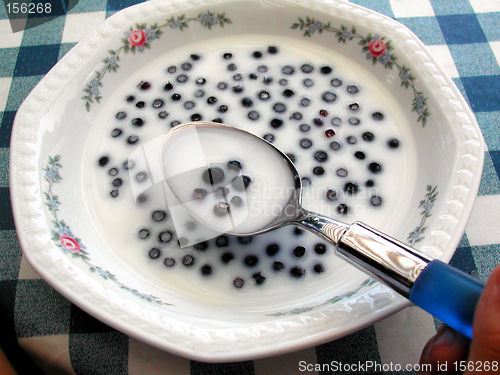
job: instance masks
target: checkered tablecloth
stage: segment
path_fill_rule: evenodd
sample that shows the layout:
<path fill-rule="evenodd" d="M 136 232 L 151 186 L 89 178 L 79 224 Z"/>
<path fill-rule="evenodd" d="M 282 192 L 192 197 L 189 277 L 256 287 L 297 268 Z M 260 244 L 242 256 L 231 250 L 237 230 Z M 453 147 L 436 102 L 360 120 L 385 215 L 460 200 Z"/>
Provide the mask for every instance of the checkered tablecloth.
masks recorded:
<path fill-rule="evenodd" d="M 10 134 L 16 111 L 30 91 L 59 59 L 91 30 L 115 12 L 141 0 L 81 0 L 68 14 L 41 25 L 13 34 L 4 5 L 0 5 L 0 339 L 1 346 L 19 374 L 194 374 L 246 375 L 253 374 L 354 373 L 350 371 L 302 371 L 306 365 L 340 363 L 352 364 L 370 361 L 381 365 L 398 364 L 404 368 L 417 363 L 424 344 L 436 332 L 437 320 L 417 307 L 410 307 L 381 322 L 341 339 L 299 352 L 272 358 L 236 363 L 211 364 L 192 361 L 152 348 L 109 327 L 90 316 L 60 295 L 36 274 L 23 257 L 15 230 L 9 195 L 8 163 Z M 451 264 L 486 279 L 496 264 L 500 263 L 500 44 L 500 0 L 356 0 L 354 2 L 392 17 L 410 28 L 429 48 L 457 85 L 475 113 L 486 142 L 485 163 L 478 197 L 468 226 Z M 410 374 L 415 371 L 399 371 Z"/>

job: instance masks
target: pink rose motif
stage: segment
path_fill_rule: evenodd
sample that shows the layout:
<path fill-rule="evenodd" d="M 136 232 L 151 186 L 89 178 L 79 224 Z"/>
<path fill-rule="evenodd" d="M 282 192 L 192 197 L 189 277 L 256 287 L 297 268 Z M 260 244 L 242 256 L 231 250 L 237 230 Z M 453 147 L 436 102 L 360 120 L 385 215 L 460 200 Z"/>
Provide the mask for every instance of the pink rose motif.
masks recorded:
<path fill-rule="evenodd" d="M 79 243 L 72 238 L 65 236 L 61 236 L 60 238 L 61 246 L 70 252 L 75 253 L 79 253 L 81 250 Z"/>
<path fill-rule="evenodd" d="M 132 46 L 139 47 L 144 46 L 147 40 L 146 39 L 146 34 L 143 30 L 139 29 L 132 31 L 128 40 L 130 45 Z"/>
<path fill-rule="evenodd" d="M 386 49 L 386 46 L 383 40 L 379 39 L 381 40 L 373 40 L 368 43 L 368 48 L 372 56 L 376 58 L 385 53 Z"/>

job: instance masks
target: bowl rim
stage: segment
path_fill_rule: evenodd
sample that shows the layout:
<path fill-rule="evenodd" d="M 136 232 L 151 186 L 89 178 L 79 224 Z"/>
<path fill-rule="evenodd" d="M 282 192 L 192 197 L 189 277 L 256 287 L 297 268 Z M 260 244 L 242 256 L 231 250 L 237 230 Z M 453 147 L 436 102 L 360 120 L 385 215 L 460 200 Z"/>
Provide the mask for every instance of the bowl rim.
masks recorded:
<path fill-rule="evenodd" d="M 34 88 L 20 107 L 14 121 L 10 149 L 10 187 L 12 206 L 18 236 L 24 255 L 30 264 L 48 283 L 69 300 L 107 324 L 130 336 L 134 337 L 151 345 L 178 355 L 202 361 L 215 362 L 237 361 L 267 357 L 307 348 L 344 336 L 376 322 L 411 304 L 382 285 L 374 287 L 392 299 L 392 304 L 384 309 L 372 311 L 372 315 L 362 325 L 349 323 L 340 328 L 328 326 L 328 316 L 319 311 L 281 318 L 265 324 L 243 327 L 236 331 L 230 328 L 219 330 L 202 339 L 210 341 L 213 346 L 218 339 L 235 345 L 221 347 L 214 351 L 205 346 L 205 351 L 200 349 L 201 341 L 189 341 L 198 328 L 186 321 L 168 322 L 157 319 L 153 324 L 149 319 L 154 312 L 120 297 L 112 303 L 105 299 L 105 290 L 87 285 L 74 272 L 61 273 L 57 263 L 47 257 L 44 251 L 53 247 L 53 242 L 45 243 L 38 238 L 45 232 L 35 223 L 36 213 L 26 202 L 34 201 L 29 191 L 37 182 L 31 175 L 38 165 L 33 160 L 37 153 L 29 145 L 39 141 L 37 133 L 42 115 L 48 104 L 62 88 L 64 82 L 73 77 L 86 62 L 90 61 L 97 50 L 106 44 L 110 36 L 139 19 L 168 14 L 201 6 L 237 2 L 241 0 L 201 0 L 193 1 L 171 0 L 155 0 L 127 8 L 111 16 L 69 51 Z M 406 27 L 393 19 L 357 5 L 337 0 L 276 0 L 276 3 L 290 4 L 330 13 L 338 11 L 360 20 L 367 20 L 371 24 L 380 24 L 407 38 L 414 48 L 412 54 L 424 61 L 419 71 L 428 81 L 441 90 L 443 105 L 452 111 L 461 137 L 462 159 L 467 161 L 453 176 L 452 190 L 464 190 L 459 201 L 461 220 L 452 221 L 457 215 L 455 203 L 448 203 L 452 196 L 447 192 L 443 216 L 436 227 L 443 230 L 432 238 L 436 241 L 446 241 L 449 246 L 457 246 L 469 218 L 479 186 L 484 158 L 484 142 L 473 114 L 458 89 L 419 39 Z M 269 341 L 279 333 L 283 335 L 287 326 L 301 328 L 315 324 L 323 328 L 298 341 L 282 336 L 279 341 Z M 177 324 L 190 331 L 191 338 L 174 331 Z M 173 330 L 168 339 L 154 333 L 159 330 Z M 444 256 L 441 260 L 449 261 L 453 253 Z"/>

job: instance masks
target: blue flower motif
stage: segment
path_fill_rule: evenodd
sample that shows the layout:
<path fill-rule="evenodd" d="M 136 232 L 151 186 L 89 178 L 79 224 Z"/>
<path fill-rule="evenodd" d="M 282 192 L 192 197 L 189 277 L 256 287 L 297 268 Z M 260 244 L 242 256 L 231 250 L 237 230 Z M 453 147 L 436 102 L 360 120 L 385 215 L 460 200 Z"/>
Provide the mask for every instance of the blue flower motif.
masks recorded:
<path fill-rule="evenodd" d="M 320 21 L 316 21 L 314 24 L 310 24 L 308 27 L 308 29 L 309 33 L 313 34 L 315 32 L 321 29 L 322 29 L 323 25 L 324 24 Z"/>
<path fill-rule="evenodd" d="M 115 56 L 111 56 L 108 60 L 108 65 L 112 68 L 116 66 L 117 65 L 117 61 Z"/>
<path fill-rule="evenodd" d="M 104 270 L 100 268 L 95 268 L 96 273 L 100 276 L 104 278 L 110 278 L 111 276 L 109 272 Z"/>
<path fill-rule="evenodd" d="M 434 203 L 429 200 L 427 200 L 423 202 L 422 207 L 426 213 L 430 212 L 433 207 Z"/>
<path fill-rule="evenodd" d="M 69 227 L 65 226 L 59 226 L 57 229 L 59 234 L 62 236 L 66 236 L 69 237 L 74 238 L 74 236 L 72 232 Z"/>
<path fill-rule="evenodd" d="M 170 24 L 171 27 L 175 29 L 175 28 L 179 28 L 181 25 L 181 21 L 178 19 L 174 19 Z"/>
<path fill-rule="evenodd" d="M 386 52 L 384 53 L 378 57 L 378 60 L 382 65 L 387 66 L 390 61 L 392 60 L 392 56 L 390 53 Z"/>
<path fill-rule="evenodd" d="M 421 229 L 417 230 L 416 230 L 411 233 L 409 239 L 411 244 L 415 243 L 417 241 L 421 234 Z"/>
<path fill-rule="evenodd" d="M 45 177 L 50 181 L 54 181 L 55 179 L 55 175 L 52 170 L 47 170 L 45 174 Z"/>
<path fill-rule="evenodd" d="M 91 87 L 91 95 L 98 96 L 99 96 L 99 81 L 96 79 L 92 79 L 89 84 Z"/>
<path fill-rule="evenodd" d="M 149 42 L 155 40 L 157 38 L 155 30 L 151 28 L 147 28 L 143 31 L 145 31 L 146 37 L 146 41 Z"/>
<path fill-rule="evenodd" d="M 349 29 L 344 29 L 340 37 L 345 40 L 347 40 L 351 35 L 351 31 L 347 30 Z"/>
<path fill-rule="evenodd" d="M 48 202 L 48 204 L 52 210 L 54 210 L 58 208 L 58 203 L 53 199 L 49 199 Z"/>
<path fill-rule="evenodd" d="M 211 18 L 211 17 L 212 16 L 207 13 L 203 13 L 200 18 L 201 20 L 201 22 L 205 23 L 209 23 Z"/>
<path fill-rule="evenodd" d="M 404 82 L 408 82 L 410 79 L 410 74 L 408 70 L 402 70 L 399 75 L 400 79 Z"/>
<path fill-rule="evenodd" d="M 373 41 L 378 41 L 382 39 L 382 37 L 378 34 L 374 34 L 371 39 Z"/>

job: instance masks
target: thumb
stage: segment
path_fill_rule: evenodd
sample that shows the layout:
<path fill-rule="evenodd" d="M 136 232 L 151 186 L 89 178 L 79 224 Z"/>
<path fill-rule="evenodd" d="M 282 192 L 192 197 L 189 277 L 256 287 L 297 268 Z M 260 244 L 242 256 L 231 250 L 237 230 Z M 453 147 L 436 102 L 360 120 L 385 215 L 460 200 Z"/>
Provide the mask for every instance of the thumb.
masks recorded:
<path fill-rule="evenodd" d="M 477 363 L 485 364 L 487 362 L 491 363 L 494 361 L 500 362 L 500 265 L 494 269 L 485 286 L 477 305 L 474 318 L 473 329 L 473 339 L 470 348 L 469 356 L 468 360 Z"/>

